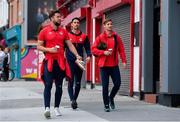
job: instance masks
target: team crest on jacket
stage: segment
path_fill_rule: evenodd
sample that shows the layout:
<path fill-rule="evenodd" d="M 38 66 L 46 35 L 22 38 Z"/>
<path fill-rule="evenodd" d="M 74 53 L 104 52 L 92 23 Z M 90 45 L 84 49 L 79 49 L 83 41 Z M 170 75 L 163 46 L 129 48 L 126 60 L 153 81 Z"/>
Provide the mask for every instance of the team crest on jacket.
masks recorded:
<path fill-rule="evenodd" d="M 61 35 L 63 35 L 63 33 L 61 32 L 58 33 Z"/>
<path fill-rule="evenodd" d="M 83 41 L 81 37 L 79 40 L 81 43 Z"/>

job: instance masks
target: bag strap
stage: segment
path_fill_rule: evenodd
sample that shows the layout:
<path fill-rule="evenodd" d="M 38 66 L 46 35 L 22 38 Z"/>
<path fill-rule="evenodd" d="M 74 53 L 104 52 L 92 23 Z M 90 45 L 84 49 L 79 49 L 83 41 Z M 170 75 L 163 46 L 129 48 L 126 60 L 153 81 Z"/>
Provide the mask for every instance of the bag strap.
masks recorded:
<path fill-rule="evenodd" d="M 115 33 L 114 38 L 114 50 L 115 48 L 114 56 L 114 60 L 116 56 L 116 50 L 118 42 L 117 41 L 117 35 Z"/>
<path fill-rule="evenodd" d="M 100 34 L 99 37 L 99 41 L 100 39 L 99 43 L 105 43 L 107 45 L 106 41 L 103 36 L 103 34 Z"/>

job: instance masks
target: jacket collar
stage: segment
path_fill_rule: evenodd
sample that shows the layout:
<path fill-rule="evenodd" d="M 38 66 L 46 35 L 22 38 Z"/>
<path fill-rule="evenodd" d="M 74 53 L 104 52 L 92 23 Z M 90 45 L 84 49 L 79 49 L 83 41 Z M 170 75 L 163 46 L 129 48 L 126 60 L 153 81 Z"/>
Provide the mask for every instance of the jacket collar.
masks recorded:
<path fill-rule="evenodd" d="M 111 36 L 108 36 L 105 30 L 103 33 L 103 35 L 107 38 L 108 38 L 112 37 L 116 34 L 113 30 Z"/>
<path fill-rule="evenodd" d="M 76 36 L 80 36 L 82 34 L 81 30 L 78 34 L 72 32 L 71 30 L 70 33 Z"/>

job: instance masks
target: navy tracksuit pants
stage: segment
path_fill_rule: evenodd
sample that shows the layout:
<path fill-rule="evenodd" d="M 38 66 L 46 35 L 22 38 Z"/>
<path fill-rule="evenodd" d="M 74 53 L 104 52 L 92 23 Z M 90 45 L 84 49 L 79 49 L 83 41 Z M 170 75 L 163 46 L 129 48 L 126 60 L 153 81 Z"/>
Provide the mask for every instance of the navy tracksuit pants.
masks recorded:
<path fill-rule="evenodd" d="M 45 89 L 44 87 L 44 101 L 45 107 L 50 107 L 51 93 L 51 91 L 53 83 L 54 82 L 56 87 L 55 96 L 55 100 L 54 107 L 59 107 L 62 95 L 62 87 L 63 79 L 65 76 L 65 71 L 64 71 L 60 69 L 58 64 L 57 61 L 54 61 L 53 65 L 53 69 L 52 72 L 49 72 L 47 68 L 47 61 L 45 61 L 44 64 L 44 72 L 43 77 Z"/>
<path fill-rule="evenodd" d="M 100 70 L 101 77 L 103 90 L 102 89 L 103 101 L 105 106 L 109 106 L 109 99 L 112 99 L 110 100 L 114 99 L 114 98 L 118 91 L 120 87 L 121 83 L 120 71 L 118 66 L 114 66 L 116 67 L 101 67 Z M 110 96 L 109 93 L 109 76 L 111 76 L 113 84 L 113 87 L 110 93 Z"/>
<path fill-rule="evenodd" d="M 79 68 L 79 67 L 74 61 L 68 60 L 68 63 L 70 67 L 71 71 L 71 79 L 68 83 L 68 90 L 69 96 L 71 101 L 74 100 L 76 101 L 80 91 L 81 85 L 81 80 L 83 71 Z"/>

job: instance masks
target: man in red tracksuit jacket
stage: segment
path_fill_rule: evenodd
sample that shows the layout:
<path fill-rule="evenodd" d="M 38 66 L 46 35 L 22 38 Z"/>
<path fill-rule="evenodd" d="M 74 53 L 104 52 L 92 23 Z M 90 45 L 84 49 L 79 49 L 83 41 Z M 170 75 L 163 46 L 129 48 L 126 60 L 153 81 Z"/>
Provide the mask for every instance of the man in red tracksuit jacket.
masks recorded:
<path fill-rule="evenodd" d="M 37 49 L 44 52 L 45 54 L 45 60 L 43 64 L 44 68 L 43 72 L 43 76 L 42 78 L 44 82 L 45 87 L 44 92 L 44 98 L 45 110 L 44 114 L 46 118 L 50 118 L 50 109 L 51 91 L 53 82 L 54 80 L 56 88 L 55 95 L 55 103 L 54 108 L 56 116 L 60 116 L 61 114 L 59 110 L 60 100 L 61 102 L 62 90 L 62 85 L 63 79 L 65 76 L 65 59 L 64 55 L 65 45 L 66 44 L 70 51 L 75 55 L 75 59 L 81 60 L 82 58 L 77 52 L 75 48 L 69 39 L 69 38 L 68 34 L 66 30 L 60 27 L 59 27 L 61 23 L 61 15 L 57 9 L 56 11 L 52 11 L 49 15 L 49 17 L 51 21 L 50 25 L 47 26 L 42 29 L 39 34 L 38 41 Z"/>
<path fill-rule="evenodd" d="M 75 61 L 76 59 L 74 54 L 68 49 L 66 51 L 66 56 L 71 72 L 71 78 L 68 83 L 68 91 L 71 102 L 71 106 L 74 110 L 75 109 L 78 107 L 77 103 L 77 99 L 80 91 L 81 85 L 81 81 L 83 70 L 77 65 Z M 90 43 L 88 38 L 87 35 L 80 31 L 79 26 L 80 28 L 80 19 L 76 17 L 72 19 L 71 24 L 71 31 L 69 33 L 69 37 L 71 42 L 72 42 L 76 49 L 78 53 L 81 57 L 83 57 L 84 49 L 83 49 L 84 47 L 87 55 L 86 59 L 86 63 L 88 63 L 90 60 L 91 54 L 90 47 Z M 75 87 L 75 88 L 72 87 L 76 86 Z"/>
<path fill-rule="evenodd" d="M 122 63 L 125 68 L 126 66 L 126 57 L 124 49 L 123 43 L 119 35 L 115 33 L 112 29 L 112 20 L 110 19 L 106 19 L 103 24 L 104 25 L 104 29 L 105 31 L 97 37 L 91 48 L 92 52 L 95 56 L 99 57 L 99 61 L 98 64 L 100 68 L 100 72 L 102 81 L 103 91 L 102 89 L 103 95 L 104 108 L 105 112 L 109 112 L 111 106 L 111 109 L 115 109 L 114 98 L 118 91 L 120 87 L 121 82 L 120 71 L 118 65 L 118 53 L 119 53 L 122 60 Z M 111 76 L 114 85 L 112 89 L 109 96 L 108 85 L 109 87 L 109 76 Z M 110 104 L 110 108 L 109 106 Z"/>

